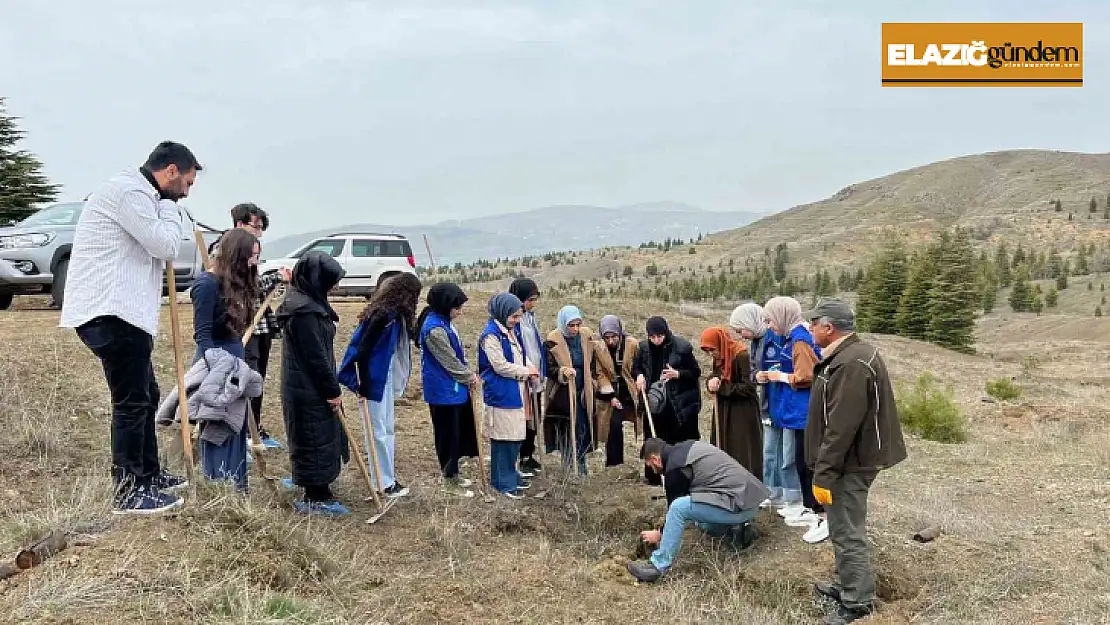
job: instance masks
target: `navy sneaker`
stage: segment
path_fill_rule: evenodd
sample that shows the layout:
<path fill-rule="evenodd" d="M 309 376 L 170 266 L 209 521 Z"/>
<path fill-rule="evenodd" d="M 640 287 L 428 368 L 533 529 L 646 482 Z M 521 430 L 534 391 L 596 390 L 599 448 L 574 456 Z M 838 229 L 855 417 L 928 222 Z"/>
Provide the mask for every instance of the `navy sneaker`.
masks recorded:
<path fill-rule="evenodd" d="M 183 500 L 176 495 L 147 487 L 143 487 L 135 490 L 117 501 L 112 512 L 116 515 L 155 515 L 164 513 L 183 506 Z"/>
<path fill-rule="evenodd" d="M 409 489 L 396 481 L 393 485 L 385 489 L 384 493 L 388 498 L 394 499 L 406 496 L 410 493 Z"/>
<path fill-rule="evenodd" d="M 165 492 L 174 492 L 186 487 L 190 484 L 185 478 L 162 471 L 152 480 L 152 486 L 156 489 Z"/>
<path fill-rule="evenodd" d="M 336 517 L 348 515 L 351 511 L 344 505 L 333 499 L 325 502 L 311 502 L 303 500 L 299 500 L 294 503 L 294 509 L 301 513 L 329 517 Z"/>

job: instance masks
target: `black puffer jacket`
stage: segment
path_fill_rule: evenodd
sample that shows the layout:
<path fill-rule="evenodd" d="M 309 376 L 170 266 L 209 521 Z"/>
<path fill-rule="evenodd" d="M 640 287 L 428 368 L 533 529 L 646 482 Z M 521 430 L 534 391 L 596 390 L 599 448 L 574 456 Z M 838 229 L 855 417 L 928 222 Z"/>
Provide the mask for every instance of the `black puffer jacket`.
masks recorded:
<path fill-rule="evenodd" d="M 648 386 L 659 380 L 663 367 L 668 364 L 680 373 L 680 377 L 666 384 L 667 395 L 675 415 L 677 431 L 664 433 L 660 433 L 660 437 L 673 443 L 685 440 L 700 440 L 698 418 L 701 408 L 701 395 L 699 383 L 700 367 L 693 353 L 692 346 L 687 340 L 668 331 L 667 340 L 658 348 L 646 339 L 641 341 L 636 360 L 633 364 L 633 376 L 644 375 Z M 666 430 L 670 429 L 664 424 L 657 423 L 657 429 Z M 657 367 L 653 365 L 655 361 L 662 363 Z"/>
<path fill-rule="evenodd" d="M 293 482 L 300 486 L 328 485 L 338 477 L 343 463 L 349 461 L 348 439 L 327 400 L 341 395 L 341 388 L 336 378 L 336 359 L 334 353 L 334 340 L 338 316 L 327 300 L 327 294 L 339 281 L 345 273 L 340 264 L 324 252 L 309 252 L 294 266 L 290 292 L 276 314 L 283 326 L 282 394 L 284 421 L 288 439 Z"/>

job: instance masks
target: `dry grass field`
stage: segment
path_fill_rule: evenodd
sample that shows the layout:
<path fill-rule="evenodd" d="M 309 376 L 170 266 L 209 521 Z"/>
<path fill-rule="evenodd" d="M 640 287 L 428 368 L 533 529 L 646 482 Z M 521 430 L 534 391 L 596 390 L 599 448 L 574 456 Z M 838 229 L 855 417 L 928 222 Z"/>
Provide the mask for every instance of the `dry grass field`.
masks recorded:
<path fill-rule="evenodd" d="M 636 585 L 622 565 L 637 554 L 638 531 L 660 522 L 666 508 L 659 491 L 641 485 L 632 430 L 626 430 L 627 466 L 605 471 L 595 457 L 585 484 L 564 479 L 555 457 L 544 456 L 545 471 L 529 493 L 547 492 L 519 502 L 453 498 L 440 492 L 430 424 L 416 377 L 400 404 L 397 431 L 397 474 L 414 492 L 372 527 L 364 522 L 374 511 L 354 466 L 347 466 L 335 489 L 356 513 L 339 520 L 306 518 L 291 511 L 294 493 L 274 490 L 252 470 L 250 496 L 201 483 L 178 515 L 158 518 L 114 517 L 109 513 L 109 397 L 98 363 L 70 332 L 56 329 L 58 314 L 24 300 L 21 309 L 0 314 L 0 549 L 5 557 L 54 528 L 71 532 L 81 543 L 0 584 L 0 623 L 700 623 L 789 624 L 815 622 L 827 609 L 812 598 L 809 585 L 834 573 L 830 544 L 806 545 L 770 511 L 759 514 L 760 541 L 741 555 L 691 530 L 676 566 L 659 586 Z M 978 356 L 957 355 L 931 346 L 890 337 L 874 337 L 899 381 L 909 381 L 927 369 L 950 384 L 971 425 L 970 441 L 958 445 L 910 439 L 910 460 L 881 476 L 872 492 L 870 526 L 882 608 L 868 623 L 1101 623 L 1110 615 L 1110 410 L 1106 392 L 1110 321 L 1007 314 L 982 321 Z M 634 333 L 650 313 L 664 312 L 678 333 L 690 337 L 728 312 L 627 301 L 579 302 L 592 325 L 605 312 L 619 313 Z M 163 394 L 174 386 L 167 307 L 157 345 L 156 370 Z M 284 440 L 277 373 L 268 379 L 264 421 Z M 471 357 L 486 298 L 475 293 L 461 324 Z M 986 401 L 985 382 L 1012 377 L 1024 393 L 1012 401 Z M 182 470 L 176 429 L 160 433 L 162 453 L 169 468 Z M 342 320 L 337 350 L 346 345 L 360 303 L 337 304 Z M 945 532 L 935 543 L 918 544 L 913 532 L 938 523 Z M 271 472 L 283 476 L 287 460 L 282 452 L 268 454 Z M 541 316 L 551 328 L 559 302 L 542 301 Z M 182 309 L 183 333 L 192 335 L 188 305 Z M 347 414 L 357 415 L 354 399 L 348 396 Z"/>

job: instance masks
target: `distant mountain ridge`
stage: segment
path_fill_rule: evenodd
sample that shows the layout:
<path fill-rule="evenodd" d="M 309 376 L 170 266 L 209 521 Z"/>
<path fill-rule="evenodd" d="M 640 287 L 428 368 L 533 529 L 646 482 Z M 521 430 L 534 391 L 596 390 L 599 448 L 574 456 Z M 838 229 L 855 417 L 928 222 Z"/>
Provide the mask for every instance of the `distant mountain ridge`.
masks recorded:
<path fill-rule="evenodd" d="M 451 265 L 501 257 L 517 257 L 566 250 L 585 250 L 610 246 L 635 245 L 652 240 L 660 241 L 670 238 L 688 239 L 746 225 L 762 217 L 762 213 L 708 211 L 678 202 L 659 201 L 616 207 L 602 207 L 586 205 L 567 205 L 551 206 L 514 213 L 465 219 L 453 219 L 430 225 L 398 226 L 364 223 L 341 225 L 265 241 L 263 257 L 269 259 L 285 256 L 313 239 L 339 232 L 373 232 L 402 234 L 410 240 L 418 264 L 427 266 L 428 262 L 422 236 L 428 235 L 437 265 Z"/>

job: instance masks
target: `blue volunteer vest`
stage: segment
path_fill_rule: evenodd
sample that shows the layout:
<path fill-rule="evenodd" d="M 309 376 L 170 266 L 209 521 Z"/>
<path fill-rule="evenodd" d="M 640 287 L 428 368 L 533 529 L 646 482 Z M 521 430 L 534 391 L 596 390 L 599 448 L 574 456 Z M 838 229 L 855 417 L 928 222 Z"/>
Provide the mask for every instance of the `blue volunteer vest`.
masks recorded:
<path fill-rule="evenodd" d="M 466 361 L 463 348 L 458 336 L 445 319 L 437 313 L 429 312 L 420 331 L 419 341 L 422 348 L 421 364 L 424 401 L 431 405 L 456 405 L 465 403 L 469 398 L 468 388 L 466 384 L 461 384 L 454 380 L 438 360 L 424 347 L 426 339 L 434 328 L 443 328 L 448 336 L 456 357 L 465 365 Z"/>
<path fill-rule="evenodd" d="M 384 396 L 386 379 L 390 370 L 392 360 L 396 347 L 401 325 L 396 318 L 392 316 L 374 345 L 369 356 L 367 368 L 371 376 L 369 383 L 369 401 L 381 402 Z M 359 343 L 366 330 L 369 318 L 357 327 L 350 340 L 337 373 L 337 381 L 357 395 L 359 389 L 357 368 L 355 359 Z"/>
<path fill-rule="evenodd" d="M 479 374 L 483 382 L 483 396 L 485 404 L 492 407 L 509 409 L 518 408 L 524 408 L 518 380 L 500 376 L 494 371 L 482 347 L 486 336 L 493 335 L 499 339 L 505 359 L 514 363 L 511 341 L 499 330 L 496 320 L 490 319 L 479 338 L 478 343 L 478 352 Z"/>
<path fill-rule="evenodd" d="M 811 388 L 795 389 L 788 384 L 774 382 L 771 386 L 770 408 L 772 423 L 777 427 L 794 430 L 804 430 L 806 425 Z M 781 345 L 777 351 L 777 360 L 773 362 L 765 361 L 765 365 L 779 364 L 779 370 L 785 373 L 794 373 L 793 351 L 796 343 L 801 342 L 809 345 L 820 360 L 820 350 L 815 344 L 811 335 L 803 326 L 799 325 L 791 330 L 787 337 L 775 337 L 775 342 Z"/>

